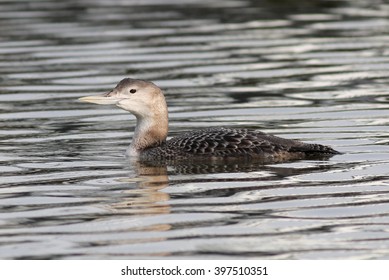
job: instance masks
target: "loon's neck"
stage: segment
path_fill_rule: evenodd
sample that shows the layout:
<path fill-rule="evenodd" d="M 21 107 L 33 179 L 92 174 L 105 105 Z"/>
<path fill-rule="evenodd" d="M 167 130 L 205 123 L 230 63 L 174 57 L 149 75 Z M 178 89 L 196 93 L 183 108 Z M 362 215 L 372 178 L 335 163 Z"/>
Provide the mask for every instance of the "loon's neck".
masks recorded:
<path fill-rule="evenodd" d="M 132 142 L 127 151 L 127 155 L 133 157 L 138 157 L 143 150 L 154 147 L 160 146 L 166 139 L 168 132 L 168 116 L 167 111 L 163 112 L 154 112 L 152 116 L 137 116 L 137 122 Z"/>

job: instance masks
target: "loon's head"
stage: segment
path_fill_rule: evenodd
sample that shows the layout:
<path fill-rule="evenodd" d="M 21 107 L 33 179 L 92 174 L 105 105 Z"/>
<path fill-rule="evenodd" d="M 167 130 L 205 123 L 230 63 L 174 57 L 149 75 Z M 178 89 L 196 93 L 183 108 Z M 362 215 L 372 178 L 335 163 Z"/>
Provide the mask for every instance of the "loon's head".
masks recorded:
<path fill-rule="evenodd" d="M 151 82 L 127 78 L 120 81 L 114 89 L 105 94 L 94 96 L 90 96 L 79 98 L 80 101 L 98 104 L 113 104 L 135 115 L 137 119 L 137 123 L 132 142 L 127 152 L 128 155 L 136 157 L 140 155 L 141 151 L 150 147 L 154 147 L 159 145 L 166 140 L 168 129 L 168 111 L 164 95 L 161 89 Z"/>
<path fill-rule="evenodd" d="M 107 104 L 113 104 L 133 114 L 138 118 L 156 117 L 162 114 L 167 114 L 167 107 L 164 95 L 161 89 L 153 83 L 148 81 L 126 78 L 118 83 L 114 89 L 102 95 L 90 96 L 79 98 L 80 101 L 106 105 Z"/>

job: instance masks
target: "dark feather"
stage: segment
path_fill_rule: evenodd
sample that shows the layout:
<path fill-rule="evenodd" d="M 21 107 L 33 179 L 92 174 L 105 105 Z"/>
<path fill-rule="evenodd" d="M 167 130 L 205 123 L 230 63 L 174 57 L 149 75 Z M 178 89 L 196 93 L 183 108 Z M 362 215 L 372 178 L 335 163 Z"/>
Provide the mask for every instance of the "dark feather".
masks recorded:
<path fill-rule="evenodd" d="M 317 144 L 310 144 L 299 141 L 286 139 L 278 137 L 255 130 L 224 128 L 209 128 L 185 133 L 169 140 L 159 147 L 147 149 L 142 154 L 142 158 L 149 159 L 184 159 L 196 157 L 201 158 L 223 158 L 230 157 L 237 158 L 242 157 L 246 158 L 283 159 L 287 160 L 290 159 L 304 158 L 305 156 L 320 155 L 332 155 L 340 153 L 329 147 Z"/>

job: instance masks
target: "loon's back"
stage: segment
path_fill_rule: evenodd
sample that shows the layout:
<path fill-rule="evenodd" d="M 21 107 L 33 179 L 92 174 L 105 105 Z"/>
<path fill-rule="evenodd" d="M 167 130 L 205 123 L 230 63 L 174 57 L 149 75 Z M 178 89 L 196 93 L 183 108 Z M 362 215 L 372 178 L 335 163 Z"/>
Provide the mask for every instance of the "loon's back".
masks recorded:
<path fill-rule="evenodd" d="M 226 128 L 211 128 L 188 132 L 173 138 L 165 142 L 159 146 L 146 149 L 140 155 L 141 159 L 152 160 L 178 160 L 187 159 L 189 160 L 199 158 L 204 159 L 247 158 L 262 159 L 268 161 L 281 161 L 305 158 L 311 156 L 329 156 L 340 153 L 330 147 L 318 144 L 310 144 L 299 141 L 286 139 L 278 137 L 255 130 Z"/>

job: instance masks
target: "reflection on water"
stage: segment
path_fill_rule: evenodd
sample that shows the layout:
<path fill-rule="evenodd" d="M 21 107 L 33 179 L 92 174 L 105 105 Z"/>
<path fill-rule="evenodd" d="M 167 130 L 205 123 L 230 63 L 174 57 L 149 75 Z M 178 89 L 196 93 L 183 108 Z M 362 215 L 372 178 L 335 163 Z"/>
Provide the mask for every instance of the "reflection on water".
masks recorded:
<path fill-rule="evenodd" d="M 20 1 L 0 2 L 0 126 L 0 259 L 200 258 L 346 259 L 387 259 L 389 255 L 389 203 L 389 154 L 388 143 L 389 111 L 387 86 L 389 82 L 388 48 L 389 6 L 383 3 L 367 1 L 249 1 L 245 0 L 200 2 L 191 0 L 147 1 Z M 328 159 L 309 159 L 291 162 L 263 164 L 248 162 L 213 164 L 208 163 L 159 166 L 128 162 L 123 155 L 131 139 L 135 124 L 134 117 L 115 108 L 80 104 L 76 98 L 107 91 L 125 76 L 151 80 L 164 89 L 169 107 L 171 137 L 185 130 L 216 126 L 244 127 L 258 129 L 284 137 L 329 145 L 344 153 Z"/>

